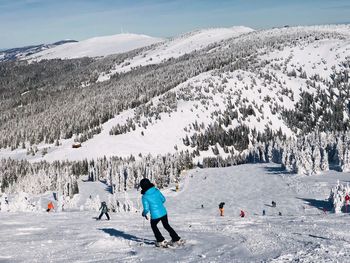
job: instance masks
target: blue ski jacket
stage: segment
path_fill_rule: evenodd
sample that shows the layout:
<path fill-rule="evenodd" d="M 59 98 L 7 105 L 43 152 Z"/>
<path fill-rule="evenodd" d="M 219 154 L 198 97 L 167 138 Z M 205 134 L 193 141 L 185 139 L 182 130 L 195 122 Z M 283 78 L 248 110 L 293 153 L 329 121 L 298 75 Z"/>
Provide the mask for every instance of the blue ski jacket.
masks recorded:
<path fill-rule="evenodd" d="M 166 200 L 164 196 L 162 194 L 157 188 L 153 187 L 149 189 L 148 189 L 142 197 L 142 202 L 144 210 L 143 211 L 143 215 L 147 215 L 149 211 L 151 214 L 151 219 L 157 219 L 162 217 L 166 215 L 167 213 L 166 209 L 163 204 Z"/>

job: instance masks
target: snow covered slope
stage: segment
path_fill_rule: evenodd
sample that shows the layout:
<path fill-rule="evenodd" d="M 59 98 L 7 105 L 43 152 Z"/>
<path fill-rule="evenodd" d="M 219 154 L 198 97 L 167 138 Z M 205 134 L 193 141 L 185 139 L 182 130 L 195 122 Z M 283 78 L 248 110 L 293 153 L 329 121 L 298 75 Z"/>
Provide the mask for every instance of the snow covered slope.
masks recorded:
<path fill-rule="evenodd" d="M 350 180 L 350 173 L 329 172 L 321 176 L 301 177 L 280 173 L 280 167 L 275 165 L 262 165 L 258 164 L 216 169 L 190 170 L 184 177 L 180 187 L 180 192 L 176 193 L 173 186 L 162 191 L 167 199 L 166 205 L 170 223 L 182 238 L 188 240 L 184 247 L 172 249 L 159 249 L 154 247 L 154 237 L 148 222 L 141 218 L 140 193 L 135 191 L 128 192 L 130 199 L 136 208 L 136 212 L 111 213 L 111 221 L 96 221 L 92 218 L 99 214 L 95 211 L 48 213 L 44 212 L 30 213 L 0 213 L 0 262 L 25 262 L 29 258 L 34 262 L 194 262 L 272 262 L 276 263 L 289 262 L 348 262 L 350 258 L 349 215 L 323 214 L 323 208 L 328 209 L 326 200 L 330 188 L 338 179 L 345 182 Z M 225 217 L 219 217 L 218 205 L 221 202 L 225 202 Z M 243 218 L 238 217 L 240 209 L 244 209 L 247 217 Z M 100 191 L 97 185 L 96 192 L 89 186 L 89 190 L 93 196 Z M 270 206 L 272 199 L 278 203 L 276 209 Z M 168 233 L 160 226 L 165 238 L 169 239 Z M 267 216 L 261 216 L 263 208 Z M 22 253 L 17 253 L 20 246 Z M 278 212 L 282 212 L 282 216 L 278 216 Z"/>
<path fill-rule="evenodd" d="M 213 44 L 223 40 L 235 37 L 254 31 L 253 29 L 241 26 L 240 27 L 222 28 L 217 28 L 194 31 L 174 38 L 153 46 L 134 57 L 128 59 L 121 64 L 115 65 L 114 69 L 107 73 L 101 74 L 98 81 L 103 81 L 107 80 L 116 73 L 129 71 L 133 68 L 140 66 L 143 66 L 161 63 L 173 58 L 177 58 L 186 54 L 188 54 L 194 51 L 203 49 Z"/>
<path fill-rule="evenodd" d="M 205 72 L 193 77 L 182 83 L 163 95 L 153 99 L 149 103 L 140 106 L 133 110 L 128 110 L 120 113 L 112 119 L 102 125 L 102 132 L 91 139 L 83 143 L 81 148 L 72 149 L 73 139 L 60 140 L 61 146 L 39 144 L 38 149 L 48 148 L 48 153 L 43 157 L 39 154 L 33 157 L 26 155 L 27 149 L 17 149 L 16 151 L 0 150 L 1 157 L 24 158 L 35 160 L 80 160 L 86 158 L 90 159 L 105 156 L 125 156 L 151 153 L 153 155 L 170 153 L 188 149 L 192 151 L 196 148 L 185 144 L 183 140 L 187 137 L 191 140 L 195 133 L 204 133 L 210 125 L 220 122 L 226 131 L 243 125 L 262 133 L 268 128 L 274 131 L 281 131 L 288 136 L 295 136 L 294 132 L 283 117 L 281 110 L 294 110 L 304 91 L 316 95 L 318 87 L 325 92 L 329 88 L 321 81 L 311 87 L 310 80 L 314 81 L 316 73 L 321 79 L 330 80 L 331 72 L 336 72 L 344 69 L 343 62 L 349 58 L 350 42 L 349 34 L 344 34 L 346 26 L 332 27 L 302 27 L 261 31 L 243 35 L 236 39 L 224 41 L 216 48 L 221 50 L 229 55 L 239 51 L 229 49 L 247 41 L 259 42 L 268 41 L 271 35 L 281 39 L 281 43 L 257 49 L 254 53 L 255 58 L 247 65 L 251 68 L 235 70 L 227 68 Z M 315 32 L 341 32 L 341 36 L 328 37 L 324 39 L 317 39 L 311 35 Z M 300 39 L 294 43 L 282 40 L 290 34 L 306 34 L 312 39 Z M 161 52 L 164 45 L 175 48 L 175 42 L 184 44 L 178 39 L 153 46 L 153 52 Z M 134 129 L 114 135 L 109 134 L 117 126 L 131 127 L 130 123 L 134 124 Z M 224 157 L 228 151 L 237 150 L 237 147 L 228 147 L 225 152 L 223 148 L 217 145 L 220 155 Z M 200 157 L 215 156 L 210 146 L 207 151 L 201 151 Z M 183 37 L 187 44 L 191 43 L 187 38 Z M 198 35 L 189 34 L 190 38 Z M 180 50 L 187 52 L 185 48 Z M 172 54 L 168 52 L 163 54 Z"/>
<path fill-rule="evenodd" d="M 52 59 L 56 58 L 67 59 L 85 57 L 93 57 L 106 56 L 111 54 L 122 53 L 135 49 L 150 45 L 162 41 L 162 39 L 150 37 L 145 35 L 131 34 L 120 34 L 100 37 L 96 37 L 78 42 L 79 43 L 70 43 L 37 53 L 27 58 L 33 60 Z"/>
<path fill-rule="evenodd" d="M 50 44 L 42 44 L 38 45 L 15 48 L 3 50 L 0 50 L 0 62 L 7 61 L 11 61 L 19 59 L 25 59 L 29 56 L 35 54 L 44 50 L 47 50 L 58 46 L 64 44 L 78 42 L 74 40 L 63 40 Z"/>

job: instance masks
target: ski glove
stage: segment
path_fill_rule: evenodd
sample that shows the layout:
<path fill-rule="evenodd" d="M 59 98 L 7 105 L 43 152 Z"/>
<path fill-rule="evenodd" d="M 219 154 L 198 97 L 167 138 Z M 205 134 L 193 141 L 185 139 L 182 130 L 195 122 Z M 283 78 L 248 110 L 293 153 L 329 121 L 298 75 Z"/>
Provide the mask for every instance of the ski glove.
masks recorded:
<path fill-rule="evenodd" d="M 142 211 L 142 216 L 146 218 L 147 219 L 148 219 L 147 216 L 147 214 L 143 212 Z"/>

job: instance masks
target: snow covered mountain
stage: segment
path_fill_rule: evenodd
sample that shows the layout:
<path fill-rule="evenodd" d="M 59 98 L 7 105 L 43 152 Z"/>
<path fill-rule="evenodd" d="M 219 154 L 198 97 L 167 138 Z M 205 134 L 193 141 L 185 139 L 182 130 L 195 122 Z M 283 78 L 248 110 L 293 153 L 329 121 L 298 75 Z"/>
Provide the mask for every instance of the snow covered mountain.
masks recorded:
<path fill-rule="evenodd" d="M 256 31 L 243 29 L 236 36 L 201 47 L 196 46 L 201 40 L 188 41 L 187 37 L 191 38 L 200 35 L 206 40 L 208 35 L 197 32 L 140 49 L 99 59 L 90 58 L 17 64 L 0 70 L 4 103 L 0 103 L 0 158 L 27 159 L 33 162 L 44 160 L 50 162 L 67 160 L 77 161 L 108 158 L 93 168 L 99 170 L 99 174 L 109 174 L 113 169 L 121 175 L 124 168 L 139 172 L 131 178 L 146 174 L 157 174 L 164 164 L 172 168 L 163 172 L 164 178 L 175 178 L 178 172 L 196 163 L 205 167 L 230 165 L 249 162 L 280 162 L 287 171 L 303 174 L 317 174 L 334 166 L 343 171 L 350 170 L 349 101 L 349 61 L 350 38 L 348 25 L 286 28 Z M 176 54 L 165 60 L 161 56 L 157 64 L 136 64 L 137 58 L 151 54 L 169 54 L 169 50 L 163 53 L 166 43 L 172 50 L 180 43 L 194 52 Z M 134 61 L 137 66 L 122 72 L 112 72 L 119 65 Z M 20 164 L 4 161 L 5 170 Z M 39 171 L 28 164 L 24 171 Z M 107 72 L 111 73 L 109 79 L 99 79 Z M 41 172 L 48 173 L 50 165 L 46 164 Z M 83 166 L 82 171 L 88 171 L 87 161 Z M 133 183 L 129 181 L 126 187 L 133 187 Z M 60 173 L 65 169 L 55 167 Z M 68 173 L 65 180 L 72 180 Z M 127 158 L 121 161 L 115 156 Z"/>
<path fill-rule="evenodd" d="M 123 64 L 136 63 L 143 70 L 148 70 L 150 61 L 143 65 L 140 59 L 146 57 L 158 57 L 160 65 L 171 65 L 188 60 L 184 55 L 177 60 L 164 62 L 164 60 L 176 57 L 199 48 L 200 39 L 204 37 L 204 42 L 211 38 L 207 36 L 215 33 L 233 37 L 235 31 L 236 37 L 220 42 L 214 42 L 204 50 L 192 52 L 189 59 L 199 64 L 206 64 L 205 59 L 211 59 L 222 64 L 209 65 L 201 72 L 196 73 L 173 87 L 165 93 L 152 99 L 148 102 L 132 109 L 128 109 L 119 113 L 101 126 L 101 132 L 85 142 L 82 134 L 79 140 L 83 141 L 83 147 L 74 150 L 71 146 L 77 137 L 59 141 L 62 146 L 50 148 L 44 158 L 51 161 L 59 159 L 78 160 L 84 158 L 96 158 L 102 156 L 126 156 L 150 153 L 154 155 L 172 153 L 182 150 L 199 151 L 200 159 L 206 157 L 227 156 L 234 152 L 240 152 L 259 136 L 266 136 L 266 132 L 277 133 L 289 137 L 302 133 L 306 127 L 328 127 L 328 117 L 319 111 L 313 113 L 315 119 L 306 124 L 304 119 L 296 120 L 289 116 L 298 106 L 306 95 L 314 96 L 332 87 L 332 74 L 337 73 L 341 76 L 348 66 L 350 42 L 347 33 L 348 26 L 322 26 L 318 27 L 302 27 L 278 29 L 254 32 L 246 28 L 237 28 L 225 30 L 200 31 L 154 45 L 149 49 L 142 50 L 136 57 L 133 52 L 125 58 Z M 246 131 L 246 139 L 239 138 L 236 142 L 226 138 L 228 133 L 235 134 Z M 26 156 L 27 149 L 12 152 L 3 156 Z M 171 70 L 166 75 L 176 79 L 176 71 Z M 344 107 L 343 123 L 347 123 L 348 113 Z M 208 139 L 215 134 L 221 134 L 225 139 L 214 138 Z M 131 71 L 132 67 L 120 67 Z M 314 107 L 320 109 L 320 101 Z M 189 67 L 190 72 L 198 69 Z M 47 144 L 38 148 L 48 148 Z M 333 105 L 330 100 L 329 107 Z M 107 81 L 107 86 L 112 84 Z"/>
<path fill-rule="evenodd" d="M 233 38 L 254 31 L 253 29 L 247 27 L 239 26 L 238 27 L 224 28 L 216 28 L 200 30 L 188 33 L 171 39 L 152 46 L 130 57 L 121 63 L 115 65 L 114 68 L 105 73 L 105 72 L 100 75 L 98 81 L 103 81 L 107 80 L 116 73 L 127 72 L 137 67 L 157 64 L 168 61 L 168 60 L 180 57 L 186 54 L 203 49 L 207 48 L 212 45 L 227 39 Z"/>
<path fill-rule="evenodd" d="M 26 59 L 27 57 L 39 52 L 64 44 L 78 42 L 74 40 L 63 40 L 50 44 L 42 44 L 38 45 L 15 48 L 3 50 L 0 50 L 0 62 L 7 61 L 11 61 L 19 59 Z"/>
<path fill-rule="evenodd" d="M 68 59 L 84 57 L 95 57 L 106 56 L 112 54 L 123 53 L 128 51 L 157 43 L 163 39 L 150 37 L 150 36 L 126 33 L 127 34 L 120 34 L 108 36 L 96 37 L 85 40 L 75 43 L 70 43 L 37 53 L 27 58 L 30 60 L 38 60 L 59 58 L 64 59 Z"/>
<path fill-rule="evenodd" d="M 349 193 L 350 151 L 350 25 L 295 27 L 255 31 L 244 28 L 202 30 L 119 54 L 95 58 L 96 43 L 90 44 L 92 57 L 58 60 L 42 60 L 38 57 L 29 62 L 21 61 L 0 64 L 0 207 L 1 211 L 0 236 L 7 239 L 0 248 L 0 261 L 51 261 L 152 262 L 156 261 L 207 262 L 347 262 L 350 257 L 348 215 L 340 215 L 347 210 L 344 196 Z M 141 216 L 139 181 L 146 176 L 163 191 L 172 225 L 187 242 L 185 246 L 169 250 L 154 250 L 153 234 Z M 90 220 L 96 215 L 101 201 L 106 201 L 113 212 L 111 222 Z M 53 201 L 58 213 L 44 213 L 49 201 Z M 226 202 L 224 218 L 217 215 L 219 202 Z M 246 218 L 238 217 L 240 210 L 246 211 Z M 19 244 L 24 253 L 16 253 Z M 270 205 L 272 200 L 277 202 L 277 208 Z"/>

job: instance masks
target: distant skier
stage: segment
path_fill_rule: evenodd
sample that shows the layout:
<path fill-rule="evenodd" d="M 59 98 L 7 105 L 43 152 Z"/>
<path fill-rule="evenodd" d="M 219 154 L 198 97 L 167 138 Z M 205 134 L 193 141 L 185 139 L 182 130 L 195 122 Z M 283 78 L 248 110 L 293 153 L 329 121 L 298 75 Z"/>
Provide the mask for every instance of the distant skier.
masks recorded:
<path fill-rule="evenodd" d="M 225 203 L 223 202 L 222 201 L 219 205 L 220 216 L 224 216 L 224 207 Z"/>
<path fill-rule="evenodd" d="M 9 204 L 8 197 L 5 193 L 3 196 L 5 206 L 6 205 L 8 205 Z"/>
<path fill-rule="evenodd" d="M 245 217 L 245 213 L 242 209 L 240 212 L 240 217 L 244 218 Z"/>
<path fill-rule="evenodd" d="M 262 215 L 265 216 L 266 215 L 266 211 L 264 210 L 263 209 Z"/>
<path fill-rule="evenodd" d="M 2 208 L 0 208 L 4 211 L 8 212 L 9 210 L 9 200 L 6 194 L 4 194 L 3 197 L 2 206 L 1 204 Z"/>
<path fill-rule="evenodd" d="M 280 216 L 282 216 L 282 213 L 280 212 L 277 214 Z"/>
<path fill-rule="evenodd" d="M 272 207 L 276 207 L 276 202 L 274 201 L 272 201 L 271 205 L 272 203 Z"/>
<path fill-rule="evenodd" d="M 168 220 L 166 208 L 163 204 L 166 200 L 160 191 L 146 178 L 145 178 L 140 181 L 140 185 L 141 189 L 143 209 L 142 216 L 148 219 L 147 215 L 150 211 L 151 217 L 150 223 L 153 232 L 156 239 L 156 247 L 168 247 L 168 245 L 180 245 L 184 243 L 184 240 L 182 240 L 171 226 L 169 225 Z M 168 231 L 172 239 L 169 243 L 165 240 L 158 228 L 157 224 L 161 221 L 164 228 Z"/>
<path fill-rule="evenodd" d="M 53 210 L 54 210 L 54 206 L 51 200 L 48 204 L 47 209 L 46 211 L 49 212 Z"/>
<path fill-rule="evenodd" d="M 0 210 L 3 211 L 9 211 L 9 203 L 7 195 L 4 193 L 2 196 L 1 200 L 0 201 Z"/>
<path fill-rule="evenodd" d="M 101 202 L 101 207 L 98 209 L 102 211 L 101 212 L 98 218 L 99 221 L 102 217 L 104 213 L 105 214 L 107 218 L 107 220 L 110 220 L 109 213 L 108 215 L 108 210 L 109 210 L 105 201 Z"/>

